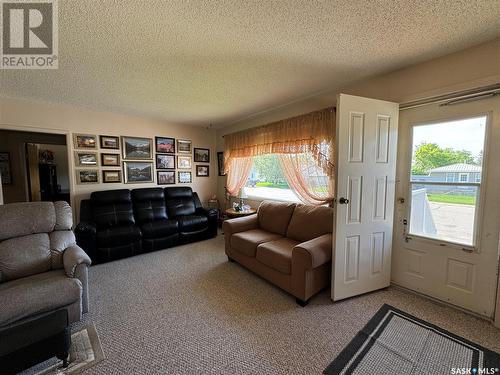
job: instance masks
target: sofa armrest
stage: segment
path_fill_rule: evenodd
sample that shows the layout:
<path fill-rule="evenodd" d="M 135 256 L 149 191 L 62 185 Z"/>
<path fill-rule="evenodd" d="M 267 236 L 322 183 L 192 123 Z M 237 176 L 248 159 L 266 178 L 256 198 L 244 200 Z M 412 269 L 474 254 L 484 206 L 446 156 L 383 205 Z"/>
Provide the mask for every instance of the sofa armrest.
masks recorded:
<path fill-rule="evenodd" d="M 258 228 L 258 223 L 257 214 L 252 214 L 244 217 L 225 220 L 223 224 L 223 230 L 226 236 L 229 236 L 235 233 L 242 232 Z"/>
<path fill-rule="evenodd" d="M 91 222 L 83 221 L 76 226 L 74 231 L 76 239 L 77 244 L 94 260 L 95 253 L 96 249 L 96 243 L 97 229 L 95 224 Z"/>
<path fill-rule="evenodd" d="M 333 239 L 332 234 L 327 234 L 299 244 L 294 247 L 292 251 L 292 265 L 300 266 L 305 269 L 310 269 L 318 267 L 330 261 L 332 257 L 332 243 Z"/>
<path fill-rule="evenodd" d="M 77 245 L 70 245 L 63 253 L 63 263 L 65 271 L 67 276 L 72 278 L 75 277 L 76 268 L 80 265 L 86 265 L 87 267 L 91 265 L 91 260 L 87 254 Z"/>
<path fill-rule="evenodd" d="M 199 215 L 206 216 L 208 219 L 208 233 L 209 237 L 214 237 L 217 235 L 218 229 L 218 210 L 216 209 L 206 209 L 202 207 L 197 207 L 195 213 Z"/>

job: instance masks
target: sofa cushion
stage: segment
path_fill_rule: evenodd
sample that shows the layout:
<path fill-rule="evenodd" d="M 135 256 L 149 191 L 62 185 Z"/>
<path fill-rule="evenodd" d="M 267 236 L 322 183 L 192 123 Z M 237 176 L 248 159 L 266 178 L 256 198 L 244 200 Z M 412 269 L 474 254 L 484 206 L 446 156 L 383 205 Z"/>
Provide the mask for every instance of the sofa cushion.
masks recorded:
<path fill-rule="evenodd" d="M 10 239 L 0 242 L 0 282 L 7 281 L 24 277 L 47 271 L 51 269 L 51 256 L 49 236 L 47 233 L 39 233 Z"/>
<path fill-rule="evenodd" d="M 199 215 L 188 215 L 186 216 L 181 216 L 177 217 L 179 224 L 179 228 L 180 232 L 193 232 L 203 230 L 208 227 L 208 217 Z"/>
<path fill-rule="evenodd" d="M 141 232 L 139 228 L 135 226 L 123 226 L 121 227 L 116 227 L 103 230 L 97 232 L 97 241 L 98 247 L 103 248 L 109 248 L 132 243 L 141 240 Z"/>
<path fill-rule="evenodd" d="M 260 244 L 257 248 L 256 255 L 256 259 L 261 263 L 279 272 L 286 274 L 291 274 L 292 254 L 292 249 L 300 242 L 287 238 L 282 238 L 277 240 Z"/>
<path fill-rule="evenodd" d="M 158 220 L 164 220 L 168 219 L 166 209 L 164 190 L 161 188 L 144 188 L 140 189 L 136 189 L 132 190 L 132 194 L 134 209 L 135 220 L 140 224 Z"/>
<path fill-rule="evenodd" d="M 333 229 L 333 221 L 334 213 L 332 208 L 323 206 L 318 206 L 298 204 L 294 210 L 287 231 L 286 236 L 301 242 L 308 241 L 312 239 L 328 233 L 332 233 Z"/>
<path fill-rule="evenodd" d="M 196 207 L 193 195 L 192 189 L 189 187 L 169 187 L 164 189 L 168 213 L 169 217 L 173 218 L 178 216 L 191 215 L 195 214 Z"/>
<path fill-rule="evenodd" d="M 279 202 L 263 201 L 260 205 L 258 211 L 258 215 L 259 227 L 264 230 L 285 236 L 291 217 L 295 207 L 295 203 L 285 203 Z"/>
<path fill-rule="evenodd" d="M 174 234 L 178 233 L 178 222 L 175 220 L 158 220 L 141 225 L 141 231 L 144 238 L 151 239 L 167 237 Z"/>
<path fill-rule="evenodd" d="M 6 239 L 24 236 L 37 233 L 47 233 L 53 231 L 56 223 L 56 214 L 53 202 L 24 202 L 22 203 L 15 203 L 0 205 L 0 241 Z"/>
<path fill-rule="evenodd" d="M 0 326 L 25 318 L 32 315 L 53 310 L 59 308 L 70 305 L 81 299 L 82 291 L 82 284 L 77 278 L 68 278 L 63 270 L 55 270 L 31 276 L 0 284 L 0 299 L 2 302 L 2 307 L 0 310 Z"/>
<path fill-rule="evenodd" d="M 133 209 L 130 190 L 126 189 L 119 189 L 121 190 L 101 191 L 91 193 L 91 197 L 94 219 L 98 229 L 105 229 L 115 227 L 126 226 L 135 224 L 135 220 L 133 214 Z"/>
<path fill-rule="evenodd" d="M 255 257 L 257 246 L 262 243 L 271 241 L 276 240 L 282 237 L 278 234 L 269 232 L 261 229 L 255 229 L 247 231 L 238 233 L 232 235 L 230 240 L 231 248 L 247 256 L 251 257 Z"/>

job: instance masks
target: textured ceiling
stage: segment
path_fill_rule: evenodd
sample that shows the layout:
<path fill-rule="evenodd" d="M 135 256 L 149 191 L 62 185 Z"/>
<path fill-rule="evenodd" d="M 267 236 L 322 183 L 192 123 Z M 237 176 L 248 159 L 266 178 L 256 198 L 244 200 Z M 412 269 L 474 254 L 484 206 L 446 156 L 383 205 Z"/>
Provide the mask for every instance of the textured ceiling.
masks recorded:
<path fill-rule="evenodd" d="M 95 109 L 142 115 L 183 124 L 222 126 L 255 113 L 300 99 L 328 89 L 338 88 L 350 82 L 450 53 L 500 36 L 500 0 L 380 0 L 300 1 L 242 0 L 224 1 L 108 0 L 59 0 L 59 70 L 0 70 L 0 95 L 38 99 L 77 105 Z"/>

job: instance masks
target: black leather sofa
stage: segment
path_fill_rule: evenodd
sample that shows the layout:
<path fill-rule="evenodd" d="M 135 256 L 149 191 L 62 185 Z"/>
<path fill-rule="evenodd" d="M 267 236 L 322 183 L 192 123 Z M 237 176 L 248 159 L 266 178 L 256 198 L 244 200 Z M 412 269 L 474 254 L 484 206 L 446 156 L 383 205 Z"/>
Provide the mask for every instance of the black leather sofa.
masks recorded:
<path fill-rule="evenodd" d="M 75 233 L 78 245 L 83 248 L 95 263 L 104 262 L 201 240 L 217 236 L 218 215 L 217 210 L 207 210 L 203 208 L 197 194 L 189 187 L 169 187 L 165 188 L 144 188 L 130 190 L 126 189 L 92 192 L 90 198 L 81 201 L 80 222 L 75 229 Z"/>

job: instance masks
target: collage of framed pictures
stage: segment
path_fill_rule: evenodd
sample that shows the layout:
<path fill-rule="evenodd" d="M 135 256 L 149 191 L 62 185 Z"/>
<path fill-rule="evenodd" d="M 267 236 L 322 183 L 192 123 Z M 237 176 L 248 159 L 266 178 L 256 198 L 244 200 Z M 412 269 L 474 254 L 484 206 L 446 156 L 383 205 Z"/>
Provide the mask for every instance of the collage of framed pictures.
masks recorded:
<path fill-rule="evenodd" d="M 90 150 L 97 150 L 97 136 L 90 134 L 73 134 L 74 158 L 75 167 L 86 169 L 76 169 L 76 182 L 81 185 L 88 184 L 95 184 L 99 183 L 99 170 L 97 168 L 99 164 L 99 157 L 98 152 Z"/>
<path fill-rule="evenodd" d="M 175 178 L 176 158 L 175 154 L 176 150 L 176 139 L 169 137 L 164 137 L 156 136 L 155 139 L 156 162 L 157 176 L 157 185 L 164 185 L 175 184 Z"/>
<path fill-rule="evenodd" d="M 73 134 L 74 154 L 77 180 L 77 184 L 116 183 L 124 182 L 128 184 L 147 183 L 154 182 L 156 172 L 157 185 L 168 185 L 177 183 L 192 183 L 192 173 L 193 163 L 210 163 L 210 148 L 192 148 L 192 140 L 158 136 L 148 138 L 129 136 L 98 135 L 86 134 Z M 209 165 L 195 165 L 196 177 L 209 177 Z"/>

